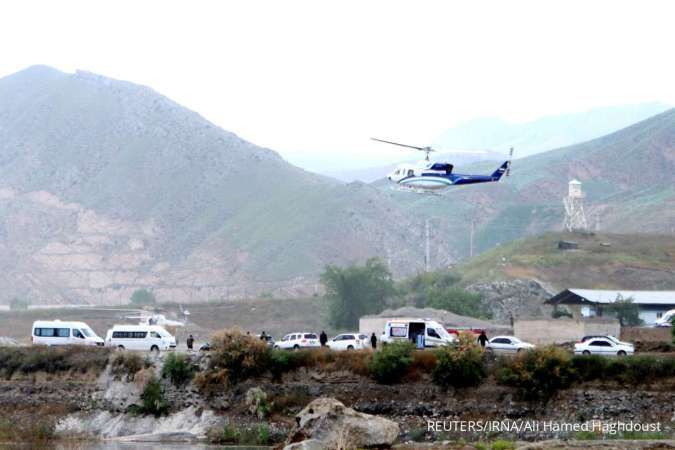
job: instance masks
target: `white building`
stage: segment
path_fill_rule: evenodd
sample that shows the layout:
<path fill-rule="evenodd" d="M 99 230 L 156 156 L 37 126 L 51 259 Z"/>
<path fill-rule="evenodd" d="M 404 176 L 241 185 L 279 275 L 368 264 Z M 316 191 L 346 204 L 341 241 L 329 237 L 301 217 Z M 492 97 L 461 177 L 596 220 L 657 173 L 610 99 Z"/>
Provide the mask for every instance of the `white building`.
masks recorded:
<path fill-rule="evenodd" d="M 675 291 L 644 291 L 610 290 L 572 289 L 566 289 L 545 302 L 549 305 L 574 305 L 578 316 L 585 317 L 594 317 L 602 315 L 602 306 L 611 304 L 620 299 L 629 300 L 639 306 L 639 316 L 646 325 L 651 325 L 666 312 L 675 308 Z"/>

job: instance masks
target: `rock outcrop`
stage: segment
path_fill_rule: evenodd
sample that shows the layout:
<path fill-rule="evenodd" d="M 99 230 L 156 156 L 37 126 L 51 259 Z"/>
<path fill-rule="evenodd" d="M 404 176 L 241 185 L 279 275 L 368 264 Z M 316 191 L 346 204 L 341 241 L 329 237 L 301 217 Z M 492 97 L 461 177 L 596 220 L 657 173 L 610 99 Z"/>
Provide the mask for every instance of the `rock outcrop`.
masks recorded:
<path fill-rule="evenodd" d="M 527 280 L 518 279 L 510 281 L 499 281 L 488 283 L 473 284 L 467 287 L 467 291 L 481 294 L 483 304 L 492 312 L 495 321 L 508 325 L 512 319 L 521 318 L 535 318 L 550 317 L 552 307 L 544 305 L 544 301 L 553 296 L 542 284 L 535 280 Z"/>
<path fill-rule="evenodd" d="M 296 417 L 297 425 L 290 435 L 288 449 L 314 449 L 317 441 L 325 448 L 346 448 L 379 447 L 391 446 L 399 436 L 399 425 L 391 420 L 359 412 L 332 398 L 323 397 L 310 402 Z"/>

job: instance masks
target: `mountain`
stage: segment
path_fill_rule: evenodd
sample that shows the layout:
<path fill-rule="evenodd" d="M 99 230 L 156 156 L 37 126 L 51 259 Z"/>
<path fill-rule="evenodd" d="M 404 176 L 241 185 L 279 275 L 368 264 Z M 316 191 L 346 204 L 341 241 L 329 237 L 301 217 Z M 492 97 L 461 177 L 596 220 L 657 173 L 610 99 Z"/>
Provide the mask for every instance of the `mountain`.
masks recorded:
<path fill-rule="evenodd" d="M 479 149 L 489 149 L 506 152 L 510 147 L 516 148 L 516 157 L 524 157 L 545 151 L 586 141 L 606 135 L 663 112 L 671 107 L 661 103 L 645 103 L 639 104 L 616 106 L 592 109 L 584 112 L 547 116 L 525 123 L 511 123 L 492 117 L 474 119 L 446 131 L 434 141 L 434 146 L 438 148 Z"/>
<path fill-rule="evenodd" d="M 465 187 L 449 188 L 443 196 L 416 196 L 387 189 L 384 184 L 378 184 L 387 195 L 409 213 L 428 217 L 431 221 L 432 235 L 436 239 L 448 241 L 451 247 L 434 246 L 432 252 L 437 249 L 440 256 L 451 250 L 455 255 L 468 256 L 471 252 L 471 236 L 475 254 L 523 237 L 561 229 L 564 215 L 562 198 L 567 195 L 569 180 L 577 179 L 583 182 L 585 212 L 592 229 L 597 226 L 604 231 L 624 233 L 656 233 L 673 235 L 675 231 L 675 108 L 598 139 L 546 152 L 514 161 L 511 176 L 498 183 Z M 487 162 L 469 167 L 457 168 L 458 171 L 489 173 L 495 167 Z M 432 253 L 432 262 L 438 261 Z"/>
<path fill-rule="evenodd" d="M 422 227 L 417 217 L 406 215 L 376 188 L 361 183 L 343 184 L 329 178 L 306 172 L 287 163 L 274 151 L 254 146 L 146 87 L 85 72 L 67 74 L 48 67 L 35 66 L 0 80 L 0 269 L 1 302 L 19 296 L 35 303 L 124 303 L 136 288 L 153 288 L 159 300 L 184 302 L 261 295 L 290 296 L 314 293 L 317 276 L 325 264 L 342 264 L 384 254 L 394 273 L 411 273 L 423 265 Z"/>

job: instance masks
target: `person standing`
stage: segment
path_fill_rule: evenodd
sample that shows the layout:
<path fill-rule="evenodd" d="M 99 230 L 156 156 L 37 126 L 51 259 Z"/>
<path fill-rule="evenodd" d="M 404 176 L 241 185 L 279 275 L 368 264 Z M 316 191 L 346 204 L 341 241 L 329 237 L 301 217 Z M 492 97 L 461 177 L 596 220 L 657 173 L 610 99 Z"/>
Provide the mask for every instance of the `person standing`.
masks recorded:
<path fill-rule="evenodd" d="M 485 348 L 487 341 L 488 343 L 488 338 L 484 330 L 483 329 L 477 339 L 480 344 L 482 348 Z"/>
<path fill-rule="evenodd" d="M 186 341 L 187 347 L 189 351 L 193 351 L 194 338 L 192 334 L 190 334 Z"/>
<path fill-rule="evenodd" d="M 325 331 L 322 330 L 321 334 L 320 335 L 320 343 L 322 347 L 326 346 L 327 341 L 328 339 L 326 334 Z"/>
<path fill-rule="evenodd" d="M 374 332 L 373 332 L 370 339 L 371 343 L 371 346 L 373 350 L 375 350 L 377 346 L 377 338 Z"/>

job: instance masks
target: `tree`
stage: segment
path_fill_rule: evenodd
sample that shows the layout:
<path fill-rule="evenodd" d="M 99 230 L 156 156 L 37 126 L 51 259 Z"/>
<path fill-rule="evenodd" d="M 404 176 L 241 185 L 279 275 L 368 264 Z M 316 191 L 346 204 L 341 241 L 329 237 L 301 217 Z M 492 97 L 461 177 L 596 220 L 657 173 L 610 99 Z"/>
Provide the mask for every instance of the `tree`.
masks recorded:
<path fill-rule="evenodd" d="M 481 298 L 480 294 L 469 292 L 457 287 L 449 287 L 447 288 L 430 288 L 427 292 L 426 306 L 438 309 L 449 311 L 457 314 L 478 317 L 490 318 L 491 314 L 481 303 Z"/>
<path fill-rule="evenodd" d="M 321 275 L 320 279 L 325 288 L 325 299 L 329 302 L 330 310 L 330 324 L 339 328 L 357 328 L 359 318 L 364 315 L 378 313 L 384 309 L 386 299 L 395 293 L 394 285 L 391 274 L 385 265 L 378 258 L 371 258 L 363 266 L 355 265 L 344 268 L 328 265 Z"/>
<path fill-rule="evenodd" d="M 10 302 L 9 306 L 11 311 L 12 310 L 26 310 L 30 304 L 30 301 L 26 299 L 17 298 L 13 298 Z"/>
<path fill-rule="evenodd" d="M 145 289 L 136 289 L 133 293 L 130 299 L 130 302 L 135 305 L 140 306 L 148 305 L 152 305 L 156 303 L 156 298 L 152 292 Z"/>
<path fill-rule="evenodd" d="M 639 306 L 633 302 L 633 299 L 629 297 L 625 299 L 620 295 L 618 295 L 615 301 L 603 308 L 604 312 L 612 314 L 617 318 L 622 326 L 640 326 L 643 322 L 639 317 Z"/>

